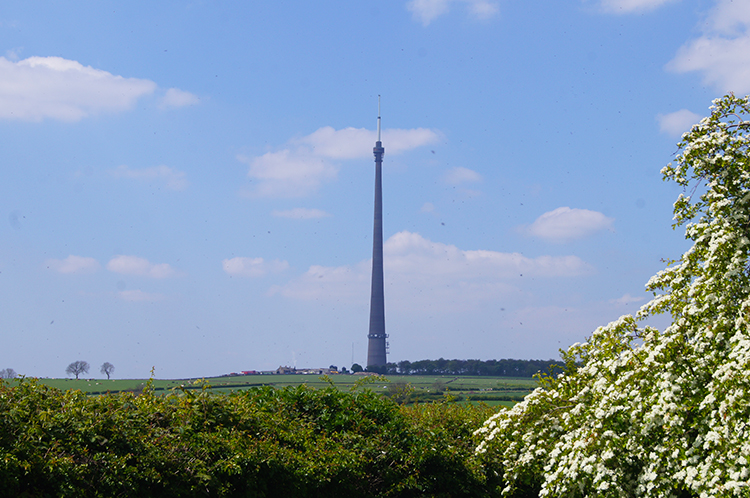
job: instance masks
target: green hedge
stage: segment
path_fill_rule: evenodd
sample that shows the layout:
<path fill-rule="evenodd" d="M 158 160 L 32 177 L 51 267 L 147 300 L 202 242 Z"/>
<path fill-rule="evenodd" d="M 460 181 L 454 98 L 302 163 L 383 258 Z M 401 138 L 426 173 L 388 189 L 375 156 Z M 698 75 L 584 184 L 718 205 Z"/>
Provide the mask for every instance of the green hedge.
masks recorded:
<path fill-rule="evenodd" d="M 341 392 L 333 387 L 316 390 L 303 386 L 281 389 L 265 387 L 229 394 L 211 394 L 209 389 L 156 395 L 149 385 L 142 394 L 124 393 L 88 396 L 79 391 L 60 391 L 28 379 L 0 385 L 0 496 L 54 497 L 168 497 L 213 496 L 250 497 L 281 496 L 299 497 L 336 496 L 378 497 L 457 496 L 494 496 L 493 487 L 474 458 L 472 433 L 492 411 L 486 407 L 462 407 L 448 403 L 402 406 L 371 391 Z"/>

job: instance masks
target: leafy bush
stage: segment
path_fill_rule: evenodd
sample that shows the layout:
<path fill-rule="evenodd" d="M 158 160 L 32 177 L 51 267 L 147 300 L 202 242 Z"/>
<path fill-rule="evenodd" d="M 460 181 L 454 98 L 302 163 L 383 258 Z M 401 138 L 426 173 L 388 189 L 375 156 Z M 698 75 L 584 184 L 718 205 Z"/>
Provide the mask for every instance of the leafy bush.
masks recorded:
<path fill-rule="evenodd" d="M 149 384 L 142 393 L 123 393 L 88 397 L 79 391 L 61 391 L 44 386 L 31 378 L 0 385 L 0 496 L 151 497 L 229 496 L 236 497 L 294 496 L 299 497 L 336 496 L 380 497 L 441 496 L 492 496 L 480 467 L 473 457 L 472 431 L 490 414 L 490 409 L 436 404 L 405 407 L 368 390 L 344 393 L 332 387 L 315 391 L 304 386 L 282 389 L 264 387 L 226 395 L 211 394 L 208 388 L 157 395 Z"/>

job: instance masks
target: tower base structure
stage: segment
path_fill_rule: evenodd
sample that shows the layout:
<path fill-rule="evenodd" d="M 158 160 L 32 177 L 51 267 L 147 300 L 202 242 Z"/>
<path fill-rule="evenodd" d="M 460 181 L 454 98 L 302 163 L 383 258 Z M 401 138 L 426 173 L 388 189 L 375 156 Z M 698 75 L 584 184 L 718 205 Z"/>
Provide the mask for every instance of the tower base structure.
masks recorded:
<path fill-rule="evenodd" d="M 367 366 L 368 370 L 379 367 L 384 367 L 387 362 L 387 334 L 383 336 L 368 336 L 368 357 Z"/>

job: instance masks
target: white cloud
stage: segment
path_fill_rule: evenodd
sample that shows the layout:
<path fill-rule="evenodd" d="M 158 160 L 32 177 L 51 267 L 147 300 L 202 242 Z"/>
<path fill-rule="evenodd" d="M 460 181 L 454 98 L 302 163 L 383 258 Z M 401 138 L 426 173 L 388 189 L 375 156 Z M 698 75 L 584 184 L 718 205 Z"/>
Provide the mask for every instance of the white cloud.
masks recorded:
<path fill-rule="evenodd" d="M 680 0 L 601 0 L 601 8 L 606 12 L 621 14 L 625 14 L 649 11 L 657 8 L 665 4 L 674 2 Z"/>
<path fill-rule="evenodd" d="M 437 142 L 442 137 L 439 133 L 431 129 L 419 128 L 414 129 L 386 129 L 382 131 L 382 142 L 388 155 L 394 155 L 423 146 Z M 372 149 L 370 148 L 367 155 L 363 153 L 362 157 L 372 157 Z M 373 144 L 376 137 L 376 132 L 372 132 Z"/>
<path fill-rule="evenodd" d="M 121 299 L 132 302 L 137 302 L 150 301 L 150 302 L 163 300 L 165 296 L 161 294 L 155 293 L 147 293 L 140 290 L 124 290 L 117 293 Z"/>
<path fill-rule="evenodd" d="M 293 143 L 310 147 L 309 154 L 334 159 L 350 159 L 363 157 L 367 154 L 372 154 L 372 148 L 376 138 L 376 133 L 370 130 L 364 129 L 348 128 L 337 130 L 329 126 L 325 126 L 306 136 L 292 141 Z"/>
<path fill-rule="evenodd" d="M 250 165 L 248 176 L 257 182 L 249 196 L 262 197 L 302 197 L 313 193 L 325 182 L 336 178 L 339 168 L 332 160 L 345 160 L 372 157 L 372 150 L 376 137 L 376 132 L 364 129 L 347 128 L 339 130 L 329 127 L 322 127 L 309 135 L 290 141 L 291 147 L 252 158 L 241 155 L 237 159 Z M 383 143 L 386 148 L 386 154 L 396 154 L 437 141 L 440 135 L 432 130 L 419 128 L 410 130 L 396 129 L 385 129 L 381 134 Z"/>
<path fill-rule="evenodd" d="M 487 19 L 496 15 L 499 11 L 496 1 L 486 0 L 411 0 L 407 3 L 406 7 L 412 14 L 415 19 L 419 21 L 425 26 L 429 25 L 432 21 L 444 14 L 448 13 L 452 4 L 458 3 L 465 4 L 471 16 L 477 19 Z"/>
<path fill-rule="evenodd" d="M 518 291 L 518 279 L 568 277 L 575 277 L 589 273 L 593 269 L 578 257 L 570 256 L 529 258 L 517 253 L 505 253 L 482 250 L 461 250 L 455 246 L 431 241 L 416 233 L 402 231 L 389 238 L 384 245 L 385 276 L 390 307 L 423 307 L 439 306 L 442 310 L 474 308 L 478 303 L 489 302 Z M 367 260 L 355 265 L 336 267 L 311 266 L 305 274 L 285 285 L 273 287 L 271 293 L 302 300 L 329 299 L 347 302 L 359 302 L 367 300 L 370 280 L 371 262 Z"/>
<path fill-rule="evenodd" d="M 112 176 L 116 178 L 122 178 L 140 180 L 164 180 L 166 188 L 173 190 L 183 190 L 188 187 L 188 182 L 185 177 L 185 173 L 174 168 L 163 165 L 153 167 L 137 169 L 132 169 L 125 165 L 121 165 L 111 171 Z"/>
<path fill-rule="evenodd" d="M 377 137 L 376 131 L 359 128 L 345 128 L 337 131 L 333 127 L 327 126 L 319 129 L 309 135 L 292 141 L 292 143 L 309 146 L 313 155 L 334 159 L 344 159 L 367 158 L 372 157 L 372 149 Z M 425 145 L 436 142 L 439 138 L 439 134 L 432 130 L 423 128 L 415 129 L 384 129 L 381 134 L 381 140 L 386 150 L 386 155 L 393 155 Z"/>
<path fill-rule="evenodd" d="M 750 3 L 731 0 L 718 0 L 715 7 L 711 12 L 709 20 L 711 29 L 733 35 L 738 35 L 745 32 L 750 21 Z"/>
<path fill-rule="evenodd" d="M 665 115 L 661 114 L 657 115 L 657 119 L 660 127 L 660 131 L 674 137 L 679 137 L 685 132 L 689 131 L 692 126 L 700 120 L 700 116 L 686 109 L 681 109 L 681 110 L 671 113 Z"/>
<path fill-rule="evenodd" d="M 266 261 L 261 257 L 256 258 L 240 257 L 236 257 L 231 259 L 226 259 L 222 261 L 223 270 L 228 274 L 233 276 L 254 277 L 260 277 L 270 273 L 278 273 L 286 270 L 289 266 L 288 262 L 279 260 Z"/>
<path fill-rule="evenodd" d="M 290 210 L 274 210 L 272 213 L 273 216 L 278 217 L 294 219 L 316 219 L 331 216 L 330 214 L 320 209 L 299 208 L 295 208 Z"/>
<path fill-rule="evenodd" d="M 174 276 L 178 273 L 167 263 L 155 264 L 151 263 L 146 259 L 134 256 L 118 255 L 108 262 L 106 268 L 110 271 L 117 273 L 129 275 L 144 276 L 160 279 Z"/>
<path fill-rule="evenodd" d="M 610 218 L 599 212 L 566 207 L 561 207 L 543 214 L 524 230 L 529 234 L 553 242 L 564 242 L 585 237 L 603 229 L 611 229 L 614 219 Z"/>
<path fill-rule="evenodd" d="M 75 273 L 91 273 L 97 271 L 100 267 L 100 265 L 96 259 L 89 257 L 85 257 L 70 255 L 63 260 L 53 259 L 46 260 L 46 265 L 50 268 L 60 273 L 68 274 Z"/>
<path fill-rule="evenodd" d="M 369 284 L 370 277 L 366 261 L 354 267 L 347 266 L 335 267 L 328 267 L 316 265 L 311 266 L 303 275 L 283 286 L 274 286 L 269 293 L 274 294 L 278 293 L 285 297 L 304 300 L 311 300 L 321 298 L 339 300 L 346 302 L 355 302 L 365 297 Z"/>
<path fill-rule="evenodd" d="M 450 3 L 450 0 L 410 0 L 407 4 L 407 9 L 412 12 L 414 18 L 422 22 L 424 26 L 429 25 L 436 18 L 448 12 Z"/>
<path fill-rule="evenodd" d="M 130 109 L 139 98 L 153 93 L 157 85 L 149 80 L 117 76 L 105 71 L 82 65 L 79 62 L 58 57 L 32 57 L 16 62 L 0 57 L 0 119 L 15 119 L 27 121 L 40 121 L 50 119 L 71 122 L 102 112 L 116 112 Z"/>
<path fill-rule="evenodd" d="M 750 93 L 750 2 L 734 2 L 730 0 L 718 0 L 705 22 L 701 24 L 703 35 L 683 45 L 678 51 L 674 59 L 667 64 L 667 69 L 680 73 L 697 72 L 702 75 L 704 83 L 721 92 Z"/>
<path fill-rule="evenodd" d="M 528 277 L 570 277 L 588 272 L 590 268 L 578 258 L 574 256 L 555 257 L 543 256 L 531 259 L 518 253 L 506 253 L 484 250 L 461 250 L 455 246 L 431 241 L 416 233 L 402 231 L 390 237 L 384 245 L 384 259 L 389 270 L 401 274 L 417 272 L 433 275 L 459 275 L 465 278 L 478 278 L 482 277 L 511 278 L 522 274 Z"/>
<path fill-rule="evenodd" d="M 481 175 L 475 171 L 464 167 L 454 167 L 444 174 L 443 180 L 450 185 L 458 185 L 463 183 L 480 182 L 482 179 Z"/>
<path fill-rule="evenodd" d="M 495 2 L 484 0 L 473 0 L 467 1 L 469 12 L 474 18 L 482 20 L 484 19 L 488 19 L 498 14 L 499 8 Z"/>
<path fill-rule="evenodd" d="M 177 108 L 194 105 L 200 102 L 200 99 L 195 95 L 189 92 L 181 90 L 177 88 L 169 88 L 158 106 L 162 109 L 173 108 Z"/>
<path fill-rule="evenodd" d="M 248 176 L 258 182 L 250 195 L 257 197 L 303 197 L 316 191 L 324 181 L 328 181 L 336 178 L 339 168 L 320 157 L 316 157 L 304 152 L 294 152 L 287 149 L 277 152 L 269 152 L 260 157 L 250 158 L 243 156 L 238 156 L 239 160 L 250 164 Z"/>

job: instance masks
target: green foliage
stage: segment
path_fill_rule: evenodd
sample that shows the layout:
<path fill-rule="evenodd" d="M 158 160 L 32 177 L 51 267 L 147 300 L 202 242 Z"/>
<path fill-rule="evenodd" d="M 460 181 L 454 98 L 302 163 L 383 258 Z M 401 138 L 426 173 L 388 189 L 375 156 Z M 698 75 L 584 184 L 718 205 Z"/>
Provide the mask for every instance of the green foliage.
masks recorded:
<path fill-rule="evenodd" d="M 59 391 L 29 378 L 0 385 L 0 496 L 184 497 L 197 496 L 263 497 L 268 496 L 316 497 L 320 496 L 397 497 L 422 496 L 491 496 L 485 475 L 473 456 L 472 432 L 491 411 L 485 407 L 461 407 L 445 403 L 404 407 L 366 388 L 344 393 L 333 387 L 315 390 L 304 386 L 281 389 L 265 387 L 224 395 L 213 394 L 204 380 L 165 395 L 157 395 L 150 381 L 139 395 L 131 392 L 88 397 L 79 391 Z"/>
<path fill-rule="evenodd" d="M 556 362 L 551 360 L 520 360 L 516 359 L 484 360 L 472 359 L 466 360 L 440 358 L 436 360 L 421 360 L 412 362 L 405 360 L 395 363 L 387 363 L 385 373 L 392 375 L 397 373 L 403 375 L 446 375 L 469 376 L 517 377 L 515 378 L 526 377 L 530 378 L 540 372 L 547 372 L 554 368 Z"/>
<path fill-rule="evenodd" d="M 402 382 L 397 382 L 395 383 L 391 383 L 388 385 L 387 394 L 392 400 L 400 404 L 404 404 L 408 402 L 411 396 L 414 391 L 414 387 L 410 383 Z"/>
<path fill-rule="evenodd" d="M 683 137 L 675 164 L 662 169 L 665 179 L 675 181 L 687 191 L 674 202 L 675 226 L 684 226 L 693 247 L 650 280 L 647 286 L 656 296 L 634 316 L 627 316 L 598 329 L 585 343 L 572 346 L 564 355 L 565 371 L 557 377 L 541 377 L 541 385 L 513 409 L 491 416 L 477 432 L 480 440 L 477 450 L 487 467 L 502 476 L 501 483 L 505 496 L 699 496 L 703 497 L 750 496 L 750 154 L 750 100 L 729 95 L 714 102 L 712 113 Z M 638 323 L 651 314 L 670 312 L 674 322 L 662 332 Z"/>
<path fill-rule="evenodd" d="M 386 365 L 368 365 L 365 370 L 365 371 L 379 374 L 384 375 L 388 373 L 388 369 Z"/>

